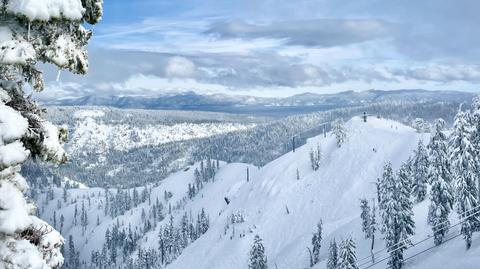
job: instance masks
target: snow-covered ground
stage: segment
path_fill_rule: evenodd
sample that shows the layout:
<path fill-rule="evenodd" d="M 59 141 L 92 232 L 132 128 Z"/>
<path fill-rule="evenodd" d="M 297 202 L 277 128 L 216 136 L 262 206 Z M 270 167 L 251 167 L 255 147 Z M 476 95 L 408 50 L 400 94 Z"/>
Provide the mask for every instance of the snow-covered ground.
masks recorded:
<path fill-rule="evenodd" d="M 77 119 L 71 138 L 68 144 L 68 152 L 73 155 L 78 153 L 85 149 L 89 149 L 96 153 L 103 153 L 109 150 L 116 150 L 123 151 L 144 146 L 157 145 L 168 143 L 208 137 L 216 135 L 239 131 L 255 127 L 255 124 L 248 123 L 248 124 L 225 122 L 186 123 L 181 123 L 170 125 L 163 124 L 149 125 L 142 127 L 137 127 L 130 124 L 108 124 L 103 122 L 101 118 L 105 115 L 103 111 L 99 110 L 82 110 L 75 113 L 74 118 Z"/>
<path fill-rule="evenodd" d="M 324 230 L 321 253 L 321 262 L 314 268 L 325 268 L 329 242 L 334 238 L 338 241 L 351 234 L 357 243 L 359 263 L 362 269 L 368 267 L 368 259 L 361 259 L 369 255 L 370 242 L 365 239 L 361 230 L 359 202 L 360 198 L 375 198 L 375 182 L 381 175 L 385 161 L 391 161 L 396 170 L 412 153 L 419 139 L 428 139 L 427 135 L 418 134 L 411 128 L 393 121 L 371 118 L 366 124 L 359 118 L 354 118 L 345 125 L 348 131 L 347 142 L 339 149 L 333 136 L 311 138 L 307 144 L 260 168 L 240 163 L 222 164 L 215 177 L 215 181 L 207 184 L 192 200 L 187 199 L 184 208 L 172 211 L 177 222 L 185 212 L 198 212 L 204 207 L 210 218 L 210 228 L 204 235 L 184 249 L 182 254 L 166 268 L 201 269 L 247 268 L 248 254 L 255 235 L 260 235 L 264 242 L 270 268 L 309 268 L 309 258 L 307 250 L 317 223 L 322 219 Z M 43 219 L 51 219 L 55 210 L 57 218 L 63 214 L 66 222 L 62 232 L 66 238 L 72 233 L 83 261 L 89 262 L 91 250 L 101 250 L 106 229 L 117 223 L 122 227 L 142 227 L 141 212 L 148 209 L 148 202 L 144 203 L 113 220 L 104 216 L 102 207 L 104 203 L 103 189 L 87 189 L 68 190 L 68 202 L 59 209 L 56 201 L 44 205 Z M 464 241 L 459 237 L 441 246 L 407 261 L 407 268 L 477 268 L 480 261 L 480 238 L 475 234 L 471 250 L 465 251 Z M 187 184 L 195 182 L 192 168 L 174 173 L 152 189 L 151 200 L 164 199 L 164 191 L 170 191 L 174 195 L 168 202 L 173 205 L 185 198 L 188 189 Z M 412 241 L 418 242 L 432 232 L 426 221 L 428 201 L 414 206 L 416 233 Z M 82 201 L 86 204 L 89 199 L 88 213 L 90 223 L 83 237 L 80 226 L 72 227 L 74 204 L 80 209 Z M 143 249 L 158 248 L 158 232 L 159 227 L 145 234 L 139 242 Z M 316 148 L 318 143 L 322 146 L 323 160 L 318 171 L 312 171 L 309 155 L 310 148 Z M 406 252 L 406 258 L 433 245 L 433 238 L 414 247 Z M 245 217 L 245 222 L 227 226 L 229 216 L 240 213 Z M 380 250 L 385 247 L 378 232 L 375 250 Z M 458 226 L 453 228 L 447 238 L 458 234 Z M 376 255 L 377 261 L 387 256 L 384 251 Z M 385 261 L 370 268 L 386 268 Z M 55 200 L 61 200 L 61 191 L 56 189 Z M 250 175 L 250 181 L 246 180 L 247 167 Z M 456 217 L 452 214 L 452 223 L 456 223 Z M 301 177 L 297 181 L 297 168 Z M 98 215 L 100 226 L 95 224 Z M 232 201 L 227 205 L 225 197 Z M 167 217 L 161 224 L 168 222 Z"/>

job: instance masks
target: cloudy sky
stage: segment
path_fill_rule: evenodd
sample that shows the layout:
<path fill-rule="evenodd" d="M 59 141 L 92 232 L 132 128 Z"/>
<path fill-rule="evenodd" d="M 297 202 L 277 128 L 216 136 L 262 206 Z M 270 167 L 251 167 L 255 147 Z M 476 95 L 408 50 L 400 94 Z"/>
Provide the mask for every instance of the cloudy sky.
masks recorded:
<path fill-rule="evenodd" d="M 480 25 L 480 1 L 475 0 L 237 0 L 105 0 L 104 20 L 94 28 L 94 37 L 89 48 L 90 56 L 90 72 L 85 78 L 62 73 L 57 83 L 55 70 L 49 69 L 46 74 L 49 89 L 44 95 L 58 95 L 59 91 L 73 96 L 89 95 L 155 95 L 174 92 L 193 91 L 200 93 L 221 93 L 263 96 L 286 96 L 304 92 L 327 93 L 349 90 L 399 89 L 458 90 L 475 91 L 480 89 L 480 36 L 478 32 Z"/>

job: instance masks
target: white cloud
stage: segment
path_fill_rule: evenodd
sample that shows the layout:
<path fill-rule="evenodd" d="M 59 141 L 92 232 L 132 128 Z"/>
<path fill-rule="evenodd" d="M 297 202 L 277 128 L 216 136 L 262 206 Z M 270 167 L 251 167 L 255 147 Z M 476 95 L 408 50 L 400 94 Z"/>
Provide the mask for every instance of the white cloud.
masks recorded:
<path fill-rule="evenodd" d="M 406 79 L 425 81 L 430 81 L 446 83 L 458 81 L 465 81 L 474 83 L 476 82 L 480 82 L 480 67 L 475 65 L 447 65 L 429 64 L 431 65 L 424 66 L 414 67 L 406 69 L 397 70 L 393 72 L 395 75 L 402 76 Z"/>
<path fill-rule="evenodd" d="M 116 83 L 110 84 L 110 88 L 120 93 L 129 94 L 139 94 L 143 95 L 154 94 L 158 94 L 177 93 L 193 91 L 200 94 L 225 93 L 231 90 L 227 87 L 218 84 L 214 84 L 201 82 L 191 78 L 166 78 L 150 75 L 137 74 L 130 77 L 125 81 L 121 83 Z"/>
<path fill-rule="evenodd" d="M 177 56 L 169 59 L 165 68 L 165 73 L 167 77 L 193 77 L 196 71 L 196 68 L 194 63 L 188 59 L 184 57 Z"/>

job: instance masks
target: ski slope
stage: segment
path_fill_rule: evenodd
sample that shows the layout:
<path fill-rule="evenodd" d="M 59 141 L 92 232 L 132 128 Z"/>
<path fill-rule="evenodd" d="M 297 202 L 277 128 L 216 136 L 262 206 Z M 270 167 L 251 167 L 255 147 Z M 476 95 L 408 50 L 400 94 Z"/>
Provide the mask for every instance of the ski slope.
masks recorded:
<path fill-rule="evenodd" d="M 321 218 L 324 224 L 324 234 L 322 259 L 326 258 L 329 239 L 335 237 L 339 239 L 351 232 L 355 238 L 362 238 L 359 219 L 359 198 L 375 198 L 375 179 L 381 175 L 385 161 L 392 161 L 394 167 L 398 168 L 402 161 L 406 160 L 421 137 L 413 129 L 389 120 L 370 119 L 366 124 L 359 118 L 355 118 L 347 123 L 348 136 L 347 141 L 341 148 L 337 148 L 334 136 L 320 136 L 310 139 L 307 144 L 270 163 L 253 174 L 251 182 L 245 183 L 245 173 L 238 173 L 245 168 L 226 169 L 222 169 L 218 176 L 218 180 L 212 188 L 204 190 L 204 199 L 197 199 L 192 203 L 192 207 L 205 207 L 208 212 L 223 212 L 213 222 L 210 230 L 204 236 L 187 248 L 177 261 L 172 264 L 170 268 L 247 268 L 248 253 L 255 234 L 260 235 L 264 241 L 270 266 L 274 268 L 305 268 L 309 266 L 309 258 L 307 249 L 310 245 L 312 234 Z M 236 211 L 245 212 L 246 222 L 235 228 L 245 232 L 247 237 L 230 239 L 229 234 L 223 235 L 227 216 Z M 309 153 L 311 148 L 316 148 L 317 144 L 321 145 L 323 152 L 323 160 L 319 170 L 314 172 L 310 166 Z M 228 195 L 232 201 L 228 206 L 220 201 Z M 300 180 L 295 179 L 297 167 L 300 175 Z"/>
<path fill-rule="evenodd" d="M 370 241 L 365 239 L 361 230 L 359 202 L 361 198 L 374 198 L 376 189 L 374 182 L 381 176 L 385 161 L 391 161 L 395 170 L 411 155 L 419 139 L 428 140 L 428 135 L 417 133 L 411 128 L 390 120 L 371 118 L 365 124 L 361 118 L 354 118 L 346 123 L 347 141 L 338 149 L 334 136 L 328 134 L 326 138 L 321 135 L 308 140 L 307 144 L 273 161 L 261 168 L 250 165 L 237 163 L 226 164 L 222 162 L 214 182 L 210 182 L 191 200 L 187 199 L 184 207 L 171 211 L 177 222 L 184 213 L 198 212 L 204 207 L 210 218 L 210 229 L 196 241 L 189 245 L 177 259 L 166 267 L 178 269 L 233 269 L 247 268 L 248 254 L 255 235 L 260 235 L 263 240 L 270 268 L 309 268 L 309 258 L 307 247 L 311 246 L 311 237 L 319 220 L 323 220 L 323 236 L 320 262 L 315 268 L 325 268 L 329 242 L 334 238 L 338 241 L 351 234 L 356 242 L 360 268 L 387 268 L 386 260 L 370 267 L 369 258 L 361 259 L 370 255 Z M 78 208 L 90 196 L 91 205 L 88 210 L 90 222 L 84 237 L 79 226 L 66 225 L 62 233 L 66 237 L 73 235 L 81 253 L 81 260 L 89 262 L 91 250 L 101 250 L 106 229 L 117 223 L 122 227 L 143 225 L 140 217 L 142 209 L 147 210 L 148 204 L 144 203 L 114 219 L 104 215 L 101 208 L 104 202 L 103 189 L 88 188 L 68 190 L 69 203 L 57 210 L 57 202 L 50 202 L 44 206 L 43 217 L 50 220 L 55 209 L 57 216 L 64 214 L 66 220 L 72 221 L 73 206 L 76 202 Z M 474 235 L 472 248 L 467 252 L 461 236 L 441 246 L 407 261 L 407 268 L 476 268 L 480 260 L 480 242 L 478 235 Z M 188 169 L 173 174 L 152 188 L 151 200 L 162 199 L 165 191 L 170 191 L 173 195 L 169 202 L 173 205 L 185 199 L 189 184 L 194 182 L 193 172 L 198 163 Z M 415 206 L 416 233 L 411 242 L 421 241 L 432 231 L 426 223 L 428 200 Z M 143 236 L 139 243 L 143 249 L 158 248 L 158 228 L 168 222 L 168 217 L 154 229 Z M 323 158 L 319 171 L 312 171 L 309 156 L 310 148 L 316 148 L 318 143 L 322 146 Z M 405 258 L 433 245 L 433 238 L 407 250 Z M 245 222 L 227 225 L 229 218 L 232 214 L 242 214 Z M 380 250 L 384 248 L 381 234 L 377 231 L 375 249 Z M 457 235 L 459 226 L 453 228 L 447 238 Z M 377 261 L 388 256 L 383 252 L 376 255 Z M 60 190 L 56 190 L 55 199 L 61 199 Z M 452 225 L 459 220 L 452 213 Z M 247 183 L 246 174 L 248 167 L 250 178 Z M 100 226 L 94 224 L 99 215 Z M 301 177 L 297 181 L 297 168 Z M 224 198 L 231 200 L 228 206 Z"/>

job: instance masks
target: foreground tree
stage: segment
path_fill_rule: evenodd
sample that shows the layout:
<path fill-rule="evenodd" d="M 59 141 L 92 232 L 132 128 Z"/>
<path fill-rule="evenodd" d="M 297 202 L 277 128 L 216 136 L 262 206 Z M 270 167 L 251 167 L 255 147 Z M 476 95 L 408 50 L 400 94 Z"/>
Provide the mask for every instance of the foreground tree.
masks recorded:
<path fill-rule="evenodd" d="M 428 157 L 427 152 L 423 143 L 420 139 L 417 148 L 415 151 L 414 157 L 412 161 L 412 189 L 413 195 L 415 198 L 416 202 L 421 202 L 425 200 L 427 193 L 427 188 L 428 166 Z"/>
<path fill-rule="evenodd" d="M 251 269 L 266 269 L 268 268 L 267 263 L 267 258 L 265 252 L 265 251 L 262 240 L 257 234 L 254 239 L 254 242 L 250 252 L 250 256 L 248 268 Z"/>
<path fill-rule="evenodd" d="M 327 262 L 327 269 L 336 269 L 338 265 L 338 248 L 335 239 L 334 239 L 330 242 L 329 251 Z"/>
<path fill-rule="evenodd" d="M 442 243 L 444 236 L 448 233 L 450 224 L 448 217 L 453 205 L 453 195 L 451 185 L 451 176 L 449 166 L 447 147 L 447 138 L 443 131 L 445 125 L 444 121 L 440 119 L 435 124 L 431 139 L 428 146 L 429 156 L 428 180 L 432 186 L 430 196 L 430 203 L 428 214 L 428 224 L 432 226 L 435 244 L 438 245 Z"/>
<path fill-rule="evenodd" d="M 472 128 L 471 140 L 474 148 L 475 150 L 476 156 L 480 156 L 480 95 L 478 95 L 473 99 L 472 106 L 472 114 L 471 118 Z M 479 200 L 480 202 L 480 176 L 477 180 L 477 187 L 478 193 L 477 200 Z M 480 167 L 480 158 L 477 158 L 477 166 Z"/>
<path fill-rule="evenodd" d="M 59 69 L 66 69 L 74 73 L 83 74 L 87 72 L 88 66 L 86 47 L 92 33 L 83 27 L 86 23 L 95 24 L 100 20 L 102 13 L 102 0 L 65 0 L 61 1 L 29 0 L 5 0 L 1 2 L 0 53 L 0 250 L 0 268 L 24 268 L 43 269 L 60 267 L 65 262 L 59 250 L 64 243 L 64 239 L 50 225 L 34 216 L 36 206 L 26 199 L 24 195 L 28 189 L 25 179 L 19 174 L 22 165 L 29 157 L 55 163 L 64 163 L 67 158 L 61 144 L 66 140 L 66 131 L 42 119 L 45 111 L 28 96 L 24 92 L 24 83 L 28 83 L 32 89 L 39 91 L 43 90 L 44 84 L 41 71 L 35 67 L 38 62 L 55 64 Z"/>
<path fill-rule="evenodd" d="M 469 123 L 470 114 L 465 112 L 460 111 L 455 118 L 454 129 L 451 138 L 449 151 L 450 151 L 451 172 L 454 179 L 454 191 L 455 209 L 462 221 L 461 226 L 461 232 L 466 242 L 466 248 L 470 249 L 472 238 L 472 233 L 479 227 L 479 217 L 477 213 L 479 209 L 479 203 L 477 198 L 478 192 L 476 184 L 478 180 L 477 163 L 475 157 L 475 150 L 471 142 L 471 129 Z"/>
<path fill-rule="evenodd" d="M 410 241 L 409 237 L 414 234 L 413 207 L 410 197 L 410 192 L 408 176 L 405 172 L 405 169 L 400 169 L 398 177 L 394 177 L 390 162 L 385 165 L 381 186 L 381 201 L 380 205 L 382 221 L 382 230 L 384 234 L 387 248 L 389 252 L 390 256 L 388 263 L 391 269 L 399 269 L 403 267 L 403 253 Z M 404 164 L 402 167 L 406 167 Z"/>
<path fill-rule="evenodd" d="M 339 253 L 339 257 L 338 264 L 336 268 L 341 269 L 356 269 L 358 268 L 357 264 L 356 251 L 356 246 L 354 241 L 351 237 L 342 241 L 340 245 Z"/>

